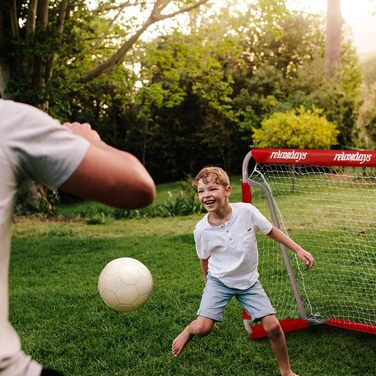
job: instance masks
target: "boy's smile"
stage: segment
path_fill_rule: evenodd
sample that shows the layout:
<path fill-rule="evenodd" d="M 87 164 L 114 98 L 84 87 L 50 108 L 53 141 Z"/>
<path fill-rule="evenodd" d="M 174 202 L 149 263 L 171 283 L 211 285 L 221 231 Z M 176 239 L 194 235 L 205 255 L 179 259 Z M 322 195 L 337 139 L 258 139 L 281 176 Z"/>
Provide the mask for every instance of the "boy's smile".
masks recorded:
<path fill-rule="evenodd" d="M 216 201 L 214 199 L 211 199 L 207 200 L 203 200 L 204 205 L 207 207 L 209 207 L 213 205 Z"/>

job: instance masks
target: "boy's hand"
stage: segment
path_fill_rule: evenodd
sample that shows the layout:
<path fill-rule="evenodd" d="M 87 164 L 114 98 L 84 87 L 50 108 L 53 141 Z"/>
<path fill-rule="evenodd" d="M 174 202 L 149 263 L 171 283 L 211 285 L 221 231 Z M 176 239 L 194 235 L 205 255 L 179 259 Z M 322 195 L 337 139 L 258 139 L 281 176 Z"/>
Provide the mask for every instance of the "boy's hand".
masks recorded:
<path fill-rule="evenodd" d="M 299 258 L 303 261 L 308 268 L 312 268 L 314 266 L 315 262 L 315 261 L 312 255 L 308 252 L 303 249 L 300 250 L 296 252 L 296 253 Z"/>

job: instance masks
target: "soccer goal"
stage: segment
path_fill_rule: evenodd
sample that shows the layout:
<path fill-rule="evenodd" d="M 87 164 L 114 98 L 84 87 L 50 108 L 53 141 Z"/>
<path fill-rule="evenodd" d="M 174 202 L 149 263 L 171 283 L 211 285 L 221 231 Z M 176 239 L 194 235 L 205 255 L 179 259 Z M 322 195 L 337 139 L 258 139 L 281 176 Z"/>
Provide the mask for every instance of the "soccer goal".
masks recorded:
<path fill-rule="evenodd" d="M 253 203 L 276 226 L 287 234 L 315 257 L 316 265 L 312 270 L 306 269 L 293 253 L 265 236 L 258 236 L 260 280 L 277 311 L 284 332 L 307 327 L 313 324 L 326 324 L 358 331 L 376 334 L 376 151 L 315 150 L 293 149 L 254 149 L 247 154 L 243 161 L 242 180 L 243 201 Z M 261 325 L 252 325 L 252 318 L 243 310 L 244 325 L 252 339 L 266 336 Z"/>

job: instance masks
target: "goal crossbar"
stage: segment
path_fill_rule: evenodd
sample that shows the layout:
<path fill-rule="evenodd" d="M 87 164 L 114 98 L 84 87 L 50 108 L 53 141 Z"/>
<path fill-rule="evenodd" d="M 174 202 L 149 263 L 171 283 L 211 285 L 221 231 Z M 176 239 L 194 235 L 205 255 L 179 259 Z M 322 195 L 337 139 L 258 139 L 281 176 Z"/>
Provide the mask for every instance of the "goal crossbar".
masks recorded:
<path fill-rule="evenodd" d="M 253 149 L 244 157 L 242 169 L 242 202 L 252 202 L 270 217 L 271 222 L 308 250 L 315 256 L 317 264 L 313 270 L 304 270 L 297 259 L 282 245 L 278 245 L 280 252 L 276 251 L 275 246 L 267 242 L 260 244 L 260 275 L 267 274 L 272 281 L 266 289 L 278 311 L 282 311 L 281 326 L 285 332 L 305 328 L 314 324 L 324 324 L 369 333 L 376 333 L 376 151 L 285 149 Z M 252 318 L 243 310 L 244 325 L 251 338 L 259 338 L 266 335 L 261 325 L 250 325 Z M 346 221 L 346 213 L 353 217 Z"/>

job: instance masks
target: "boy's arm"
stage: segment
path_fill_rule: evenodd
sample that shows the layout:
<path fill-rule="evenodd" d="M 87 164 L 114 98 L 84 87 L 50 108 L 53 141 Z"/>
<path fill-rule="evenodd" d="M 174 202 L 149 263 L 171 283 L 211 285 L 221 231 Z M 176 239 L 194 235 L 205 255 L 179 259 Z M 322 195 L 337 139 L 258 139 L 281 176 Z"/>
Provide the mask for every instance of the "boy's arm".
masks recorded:
<path fill-rule="evenodd" d="M 207 280 L 208 268 L 208 259 L 200 259 L 200 265 L 203 273 L 205 284 Z"/>
<path fill-rule="evenodd" d="M 267 236 L 276 241 L 284 245 L 293 251 L 307 266 L 307 267 L 311 268 L 315 265 L 315 261 L 313 257 L 310 253 L 306 251 L 280 230 L 273 226 L 271 231 L 267 234 Z"/>

